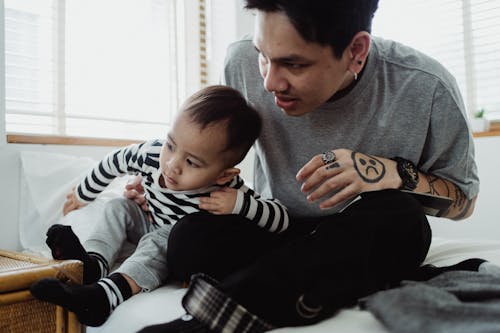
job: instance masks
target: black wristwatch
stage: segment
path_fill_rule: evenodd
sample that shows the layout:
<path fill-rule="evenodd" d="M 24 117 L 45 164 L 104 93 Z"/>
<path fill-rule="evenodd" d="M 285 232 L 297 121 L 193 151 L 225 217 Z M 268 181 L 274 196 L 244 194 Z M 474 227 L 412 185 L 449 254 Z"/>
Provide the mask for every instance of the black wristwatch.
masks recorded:
<path fill-rule="evenodd" d="M 418 170 L 414 164 L 410 161 L 400 157 L 395 157 L 391 159 L 397 162 L 397 170 L 399 175 L 402 180 L 402 185 L 400 189 L 412 191 L 417 187 L 418 182 L 419 178 L 418 174 Z"/>

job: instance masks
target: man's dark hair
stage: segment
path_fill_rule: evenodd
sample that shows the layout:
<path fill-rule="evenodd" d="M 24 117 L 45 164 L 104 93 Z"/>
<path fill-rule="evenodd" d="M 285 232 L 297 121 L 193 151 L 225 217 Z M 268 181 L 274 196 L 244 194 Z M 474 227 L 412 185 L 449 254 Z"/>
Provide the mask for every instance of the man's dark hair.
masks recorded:
<path fill-rule="evenodd" d="M 258 113 L 237 90 L 226 86 L 218 85 L 213 85 L 204 88 L 195 93 L 187 99 L 181 108 L 182 112 L 186 112 L 194 123 L 198 124 L 203 129 L 211 125 L 224 122 L 227 130 L 227 140 L 226 147 L 221 147 L 223 151 L 235 151 L 238 157 L 230 162 L 236 164 L 242 161 L 257 138 L 260 134 L 262 126 L 262 121 Z"/>
<path fill-rule="evenodd" d="M 292 24 L 304 40 L 310 42 L 314 42 L 324 46 L 329 45 L 332 49 L 335 56 L 340 58 L 356 33 L 363 31 L 371 32 L 372 18 L 378 6 L 378 0 L 246 0 L 246 8 L 267 12 L 282 12 L 286 14 Z"/>

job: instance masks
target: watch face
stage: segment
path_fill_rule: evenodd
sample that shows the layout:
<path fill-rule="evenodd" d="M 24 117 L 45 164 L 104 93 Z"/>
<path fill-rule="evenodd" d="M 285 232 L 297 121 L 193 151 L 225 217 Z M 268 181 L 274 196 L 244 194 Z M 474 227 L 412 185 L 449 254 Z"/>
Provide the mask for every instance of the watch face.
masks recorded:
<path fill-rule="evenodd" d="M 409 161 L 405 161 L 403 167 L 404 171 L 406 175 L 405 179 L 403 181 L 403 186 L 404 188 L 409 190 L 413 190 L 416 188 L 418 181 L 418 171 L 414 165 L 410 162 Z"/>
<path fill-rule="evenodd" d="M 414 164 L 410 161 L 400 157 L 396 157 L 392 159 L 397 162 L 397 171 L 402 181 L 402 185 L 400 189 L 408 190 L 413 191 L 417 186 L 419 178 L 418 174 L 418 170 Z"/>
<path fill-rule="evenodd" d="M 406 170 L 408 174 L 413 181 L 416 181 L 418 176 L 417 172 L 413 166 L 413 165 L 408 163 L 406 166 Z"/>

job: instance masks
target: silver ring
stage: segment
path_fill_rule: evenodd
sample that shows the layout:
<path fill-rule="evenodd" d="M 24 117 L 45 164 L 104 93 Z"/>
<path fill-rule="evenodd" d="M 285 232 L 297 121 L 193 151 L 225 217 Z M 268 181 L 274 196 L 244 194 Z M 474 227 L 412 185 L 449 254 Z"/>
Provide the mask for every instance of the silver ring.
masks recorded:
<path fill-rule="evenodd" d="M 322 306 L 319 306 L 315 308 L 310 307 L 305 304 L 304 305 L 303 297 L 304 299 L 304 294 L 302 294 L 298 299 L 296 303 L 296 310 L 299 315 L 303 318 L 307 319 L 311 319 L 317 317 L 322 310 Z"/>
<path fill-rule="evenodd" d="M 321 156 L 324 165 L 326 165 L 330 164 L 334 162 L 336 158 L 336 156 L 334 152 L 330 150 L 331 151 L 323 152 Z"/>

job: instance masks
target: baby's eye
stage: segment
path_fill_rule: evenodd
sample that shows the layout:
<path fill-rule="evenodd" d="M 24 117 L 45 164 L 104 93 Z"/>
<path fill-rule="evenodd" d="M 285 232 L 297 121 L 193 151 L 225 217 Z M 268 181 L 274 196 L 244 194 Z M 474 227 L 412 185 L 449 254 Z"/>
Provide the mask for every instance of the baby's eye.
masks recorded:
<path fill-rule="evenodd" d="M 167 142 L 166 145 L 166 146 L 169 151 L 173 151 L 174 149 L 173 145 L 172 144 Z"/>
<path fill-rule="evenodd" d="M 198 164 L 194 162 L 190 159 L 187 159 L 186 161 L 188 165 L 194 168 L 198 168 L 199 166 Z"/>

